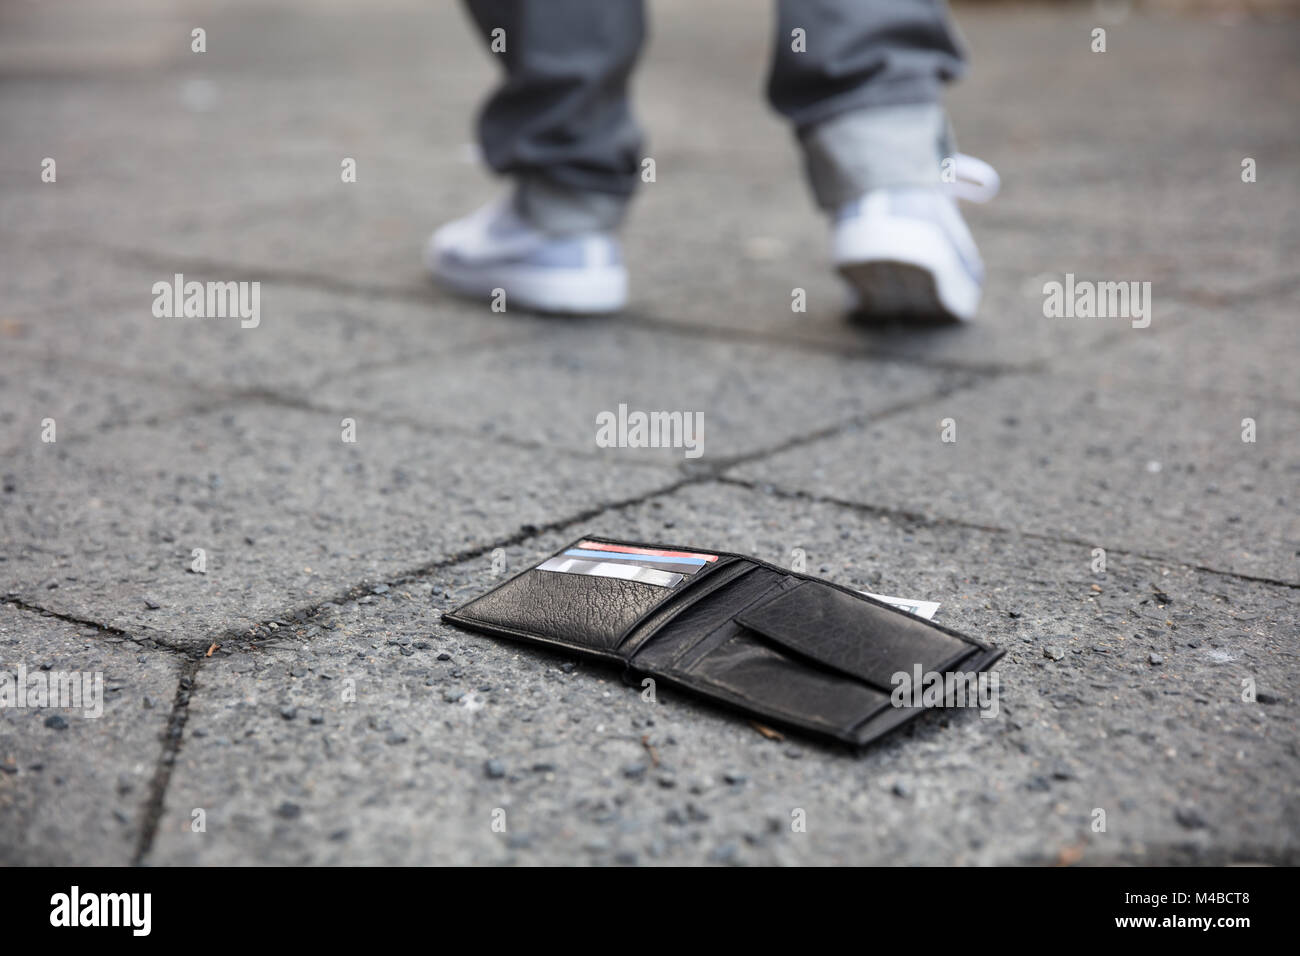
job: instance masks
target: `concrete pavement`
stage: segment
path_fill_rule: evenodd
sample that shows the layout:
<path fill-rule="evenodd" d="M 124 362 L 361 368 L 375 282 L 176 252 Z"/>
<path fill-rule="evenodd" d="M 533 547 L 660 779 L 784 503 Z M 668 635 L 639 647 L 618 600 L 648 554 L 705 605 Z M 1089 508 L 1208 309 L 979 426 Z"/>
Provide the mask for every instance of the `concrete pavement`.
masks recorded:
<path fill-rule="evenodd" d="M 133 0 L 110 11 L 90 2 L 10 5 L 0 12 L 0 297 L 0 671 L 103 673 L 103 717 L 37 707 L 0 709 L 0 863 L 1154 863 L 1300 860 L 1300 612 L 1300 390 L 1295 373 L 1300 180 L 1298 22 L 1137 14 L 1109 25 L 1107 53 L 1090 51 L 1091 7 L 957 6 L 975 68 L 949 99 L 962 148 L 998 166 L 1004 194 L 968 214 L 991 273 L 981 320 L 970 328 L 924 331 L 849 326 L 788 133 L 760 101 L 770 10 L 744 2 L 651 4 L 653 39 L 635 88 L 658 178 L 641 191 L 626 234 L 634 303 L 622 317 L 579 321 L 495 313 L 433 290 L 418 262 L 427 230 L 495 194 L 470 145 L 473 113 L 494 72 L 457 6 L 405 0 L 205 4 Z M 1004 647 L 999 715 L 928 714 L 858 757 L 795 735 L 765 736 L 743 719 L 668 690 L 650 705 L 614 671 L 444 626 L 439 615 L 584 532 L 742 551 L 782 564 L 802 548 L 810 571 L 857 588 L 940 601 L 940 621 Z M 597 447 L 594 415 L 618 406 L 703 412 L 705 454 Z M 261 321 L 155 317 L 152 286 L 179 273 L 194 281 L 261 282 Z M 1044 317 L 1042 284 L 1064 279 L 1151 282 L 1153 320 Z M 807 290 L 808 312 L 790 312 L 794 287 Z M 206 29 L 207 52 L 190 52 L 192 28 Z"/>

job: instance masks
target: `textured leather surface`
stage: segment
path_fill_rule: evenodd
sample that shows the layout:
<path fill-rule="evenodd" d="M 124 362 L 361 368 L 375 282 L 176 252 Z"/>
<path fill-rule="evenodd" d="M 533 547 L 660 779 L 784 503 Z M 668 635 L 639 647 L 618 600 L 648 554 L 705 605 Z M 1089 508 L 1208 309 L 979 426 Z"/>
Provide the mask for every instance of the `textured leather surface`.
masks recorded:
<path fill-rule="evenodd" d="M 613 650 L 625 631 L 660 602 L 672 596 L 673 590 L 623 579 L 542 571 L 533 569 L 458 610 L 457 615 L 486 624 L 520 630 L 584 649 Z"/>
<path fill-rule="evenodd" d="M 889 695 L 845 676 L 807 665 L 741 632 L 727 640 L 694 665 L 687 678 L 697 684 L 705 684 L 730 692 L 740 701 L 759 704 L 766 713 L 787 721 L 815 725 L 832 734 L 845 734 L 872 714 L 889 705 Z"/>
<path fill-rule="evenodd" d="M 885 609 L 818 582 L 808 581 L 772 600 L 744 611 L 737 619 L 741 624 L 790 649 L 835 670 L 845 672 L 886 691 L 892 689 L 891 675 L 900 671 L 911 674 L 916 663 L 925 671 L 938 671 L 971 649 L 969 644 L 946 634 L 910 615 Z"/>

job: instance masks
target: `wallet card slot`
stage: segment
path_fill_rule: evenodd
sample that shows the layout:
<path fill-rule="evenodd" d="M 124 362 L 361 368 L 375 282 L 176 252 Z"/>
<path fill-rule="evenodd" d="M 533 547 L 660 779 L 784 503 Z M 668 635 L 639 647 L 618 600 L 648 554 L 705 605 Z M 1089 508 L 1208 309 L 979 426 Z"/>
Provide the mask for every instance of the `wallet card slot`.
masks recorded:
<path fill-rule="evenodd" d="M 892 675 L 903 671 L 911 676 L 918 665 L 925 672 L 941 672 L 970 654 L 977 647 L 901 611 L 883 607 L 818 581 L 803 581 L 797 586 L 759 605 L 752 605 L 736 616 L 738 623 L 785 650 L 889 692 L 893 687 Z"/>
<path fill-rule="evenodd" d="M 755 563 L 732 558 L 726 565 L 715 570 L 707 581 L 700 581 L 698 587 L 683 586 L 678 588 L 679 593 L 650 612 L 632 627 L 619 646 L 622 653 L 629 659 L 671 621 L 706 598 L 759 568 Z"/>
<path fill-rule="evenodd" d="M 691 575 L 684 575 L 671 587 L 620 577 L 542 569 L 543 565 L 555 560 L 554 555 L 446 616 L 450 621 L 500 630 L 515 636 L 534 638 L 609 657 L 617 657 L 619 644 L 636 625 L 661 606 L 699 587 L 740 559 L 727 556 Z"/>
<path fill-rule="evenodd" d="M 762 599 L 791 578 L 768 568 L 745 561 L 745 569 L 710 589 L 701 589 L 686 600 L 651 614 L 627 643 L 629 661 L 638 669 L 678 666 L 730 622 L 738 611 Z"/>

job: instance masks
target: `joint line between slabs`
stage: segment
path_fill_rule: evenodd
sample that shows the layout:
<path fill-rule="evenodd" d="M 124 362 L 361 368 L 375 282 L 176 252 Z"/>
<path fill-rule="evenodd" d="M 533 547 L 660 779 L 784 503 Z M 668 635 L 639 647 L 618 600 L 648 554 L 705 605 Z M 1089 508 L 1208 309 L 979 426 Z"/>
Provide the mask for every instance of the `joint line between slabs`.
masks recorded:
<path fill-rule="evenodd" d="M 182 665 L 172 706 L 162 741 L 162 749 L 151 780 L 147 797 L 141 808 L 141 823 L 138 843 L 132 858 L 132 865 L 141 866 L 152 848 L 164 810 L 166 793 L 169 787 L 176 759 L 182 747 L 191 696 L 197 687 L 195 678 L 205 658 L 200 657 L 188 661 Z"/>
<path fill-rule="evenodd" d="M 932 516 L 919 512 L 849 500 L 755 481 L 723 474 L 717 477 L 717 482 L 785 499 L 809 501 L 885 517 L 900 522 L 922 526 L 959 528 L 986 533 L 1026 538 L 1052 544 L 1089 548 L 1102 546 L 1095 542 L 1044 532 L 1025 531 L 942 516 Z M 1169 555 L 1162 555 L 1118 547 L 1105 547 L 1107 554 L 1116 554 L 1154 563 L 1170 564 L 1200 572 L 1247 582 L 1291 589 L 1300 589 L 1300 583 L 1217 568 Z"/>
<path fill-rule="evenodd" d="M 145 650 L 153 650 L 145 642 L 151 642 L 158 647 L 172 653 L 189 656 L 190 649 L 171 644 L 153 637 L 136 637 L 126 630 L 114 625 L 106 624 L 76 615 L 53 610 L 31 602 L 15 594 L 0 596 L 0 602 L 11 605 L 21 611 L 57 620 L 70 625 L 94 629 L 102 635 L 109 635 L 134 644 Z"/>

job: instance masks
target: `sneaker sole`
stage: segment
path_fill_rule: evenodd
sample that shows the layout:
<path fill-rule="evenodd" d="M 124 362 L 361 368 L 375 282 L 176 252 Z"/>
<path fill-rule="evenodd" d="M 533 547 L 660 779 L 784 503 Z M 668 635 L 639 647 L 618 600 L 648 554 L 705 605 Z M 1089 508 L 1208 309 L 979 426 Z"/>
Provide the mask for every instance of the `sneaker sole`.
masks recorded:
<path fill-rule="evenodd" d="M 965 319 L 947 308 L 938 292 L 933 273 L 926 268 L 905 262 L 883 260 L 841 265 L 837 269 L 857 294 L 858 302 L 850 317 L 861 324 L 897 321 L 915 324 L 949 325 L 961 323 Z"/>

